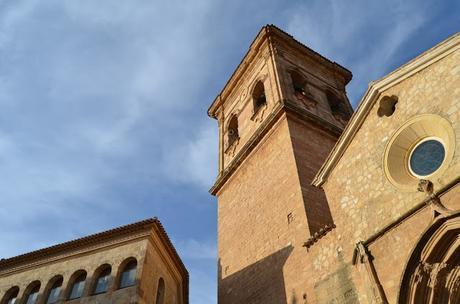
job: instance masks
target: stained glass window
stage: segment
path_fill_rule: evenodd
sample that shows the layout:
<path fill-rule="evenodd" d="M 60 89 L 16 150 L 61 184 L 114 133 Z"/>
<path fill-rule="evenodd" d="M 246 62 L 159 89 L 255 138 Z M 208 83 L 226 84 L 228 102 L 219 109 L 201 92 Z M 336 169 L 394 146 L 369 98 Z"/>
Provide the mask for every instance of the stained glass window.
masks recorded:
<path fill-rule="evenodd" d="M 442 164 L 444 160 L 445 156 L 445 149 L 443 144 L 439 141 L 435 139 L 429 139 L 417 145 L 413 150 L 410 156 L 409 163 L 411 171 L 416 175 L 422 177 L 427 176 L 435 172 Z"/>

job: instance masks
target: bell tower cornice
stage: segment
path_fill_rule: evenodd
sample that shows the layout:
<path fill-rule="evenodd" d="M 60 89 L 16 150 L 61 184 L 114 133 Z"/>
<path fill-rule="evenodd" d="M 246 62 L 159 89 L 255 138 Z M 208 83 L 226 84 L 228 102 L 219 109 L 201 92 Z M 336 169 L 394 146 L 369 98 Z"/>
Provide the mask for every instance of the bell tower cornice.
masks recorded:
<path fill-rule="evenodd" d="M 312 59 L 316 61 L 320 61 L 336 74 L 343 78 L 346 85 L 352 78 L 352 73 L 347 69 L 335 62 L 330 60 L 306 46 L 287 33 L 274 25 L 271 24 L 263 26 L 251 44 L 247 52 L 229 79 L 220 93 L 215 99 L 209 108 L 207 113 L 211 117 L 217 119 L 217 114 L 220 110 L 219 108 L 232 93 L 235 88 L 244 76 L 248 69 L 258 56 L 262 56 L 267 61 L 271 57 L 282 56 L 287 52 L 279 47 L 282 45 L 285 46 L 289 52 L 296 52 Z"/>
<path fill-rule="evenodd" d="M 258 129 L 244 145 L 228 166 L 222 171 L 221 171 L 214 184 L 209 191 L 211 195 L 216 195 L 233 173 L 246 158 L 262 139 L 271 129 L 283 115 L 291 115 L 307 122 L 307 121 L 316 125 L 325 131 L 332 134 L 334 136 L 338 137 L 342 134 L 343 129 L 318 116 L 312 114 L 312 113 L 301 108 L 293 102 L 289 100 L 282 100 L 273 111 L 265 120 Z"/>

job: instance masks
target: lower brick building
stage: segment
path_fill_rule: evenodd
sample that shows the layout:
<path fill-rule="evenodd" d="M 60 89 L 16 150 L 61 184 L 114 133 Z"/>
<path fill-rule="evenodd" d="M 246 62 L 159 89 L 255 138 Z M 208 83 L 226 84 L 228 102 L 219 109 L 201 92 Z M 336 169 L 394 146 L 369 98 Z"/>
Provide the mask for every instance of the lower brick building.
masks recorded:
<path fill-rule="evenodd" d="M 267 25 L 261 29 L 234 73 L 208 110 L 208 114 L 219 123 L 219 169 L 217 179 L 210 192 L 218 197 L 218 244 L 219 266 L 218 298 L 219 304 L 320 303 L 438 303 L 459 304 L 460 298 L 460 34 L 456 34 L 379 80 L 373 81 L 354 112 L 346 96 L 346 86 L 353 76 L 347 69 L 314 51 L 273 25 Z"/>
<path fill-rule="evenodd" d="M 188 304 L 188 273 L 158 219 L 154 218 L 124 226 L 25 254 L 0 261 L 0 304 L 6 304 L 101 303 L 126 304 L 130 303 L 181 304 Z"/>

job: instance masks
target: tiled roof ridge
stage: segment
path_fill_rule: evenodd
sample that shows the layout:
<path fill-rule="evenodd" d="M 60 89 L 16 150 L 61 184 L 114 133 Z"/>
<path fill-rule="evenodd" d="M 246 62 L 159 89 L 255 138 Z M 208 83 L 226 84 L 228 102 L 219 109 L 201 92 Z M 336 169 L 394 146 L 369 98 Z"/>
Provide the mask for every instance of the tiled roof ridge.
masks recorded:
<path fill-rule="evenodd" d="M 61 243 L 22 254 L 8 258 L 0 259 L 0 271 L 13 265 L 26 262 L 29 260 L 42 257 L 46 255 L 58 253 L 80 246 L 95 243 L 98 241 L 105 240 L 111 237 L 128 233 L 129 232 L 142 230 L 148 225 L 152 225 L 159 222 L 158 218 L 154 217 L 133 223 L 117 227 L 104 231 L 85 236 Z"/>

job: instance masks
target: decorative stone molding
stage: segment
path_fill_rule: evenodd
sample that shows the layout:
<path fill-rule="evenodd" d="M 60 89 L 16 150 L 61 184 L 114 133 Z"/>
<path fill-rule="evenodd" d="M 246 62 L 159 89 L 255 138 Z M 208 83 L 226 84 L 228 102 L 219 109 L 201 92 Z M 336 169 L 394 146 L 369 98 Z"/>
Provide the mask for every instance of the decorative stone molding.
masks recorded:
<path fill-rule="evenodd" d="M 370 283 L 373 296 L 373 303 L 384 304 L 388 304 L 385 293 L 379 279 L 373 263 L 373 257 L 370 253 L 366 245 L 361 241 L 356 244 L 356 245 L 352 262 L 355 265 L 359 263 L 365 266 L 367 277 Z"/>
<path fill-rule="evenodd" d="M 235 155 L 237 146 L 238 146 L 240 139 L 238 136 L 231 144 L 228 144 L 227 142 L 227 148 L 226 146 L 224 153 L 232 157 Z"/>
<path fill-rule="evenodd" d="M 421 114 L 413 117 L 406 121 L 399 129 L 394 132 L 385 149 L 383 160 L 383 166 L 385 175 L 389 182 L 399 190 L 409 192 L 413 192 L 417 190 L 417 186 L 419 181 L 419 177 L 415 176 L 409 167 L 408 161 L 412 152 L 417 145 L 428 138 L 433 138 L 442 143 L 445 150 L 445 156 L 440 167 L 436 169 L 433 173 L 430 173 L 429 178 L 433 180 L 442 175 L 448 167 L 454 155 L 455 147 L 455 133 L 449 121 L 439 115 L 431 114 Z"/>
<path fill-rule="evenodd" d="M 327 234 L 327 233 L 335 228 L 336 228 L 335 224 L 327 224 L 317 232 L 313 233 L 315 234 L 309 238 L 309 239 L 302 245 L 308 249 L 315 243 L 318 241 Z"/>
<path fill-rule="evenodd" d="M 431 181 L 423 179 L 419 181 L 418 187 L 418 191 L 426 193 L 428 197 L 427 204 L 428 205 L 432 208 L 432 210 L 438 213 L 442 216 L 447 216 L 452 215 L 458 213 L 458 211 L 451 210 L 445 207 L 442 203 L 439 197 L 434 193 L 434 189 L 433 185 Z"/>
<path fill-rule="evenodd" d="M 265 112 L 266 112 L 267 106 L 267 104 L 264 105 L 258 108 L 256 112 L 255 111 L 251 117 L 251 120 L 255 122 L 259 122 L 263 121 Z"/>

